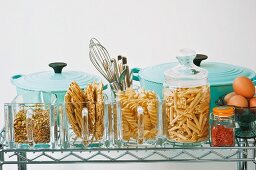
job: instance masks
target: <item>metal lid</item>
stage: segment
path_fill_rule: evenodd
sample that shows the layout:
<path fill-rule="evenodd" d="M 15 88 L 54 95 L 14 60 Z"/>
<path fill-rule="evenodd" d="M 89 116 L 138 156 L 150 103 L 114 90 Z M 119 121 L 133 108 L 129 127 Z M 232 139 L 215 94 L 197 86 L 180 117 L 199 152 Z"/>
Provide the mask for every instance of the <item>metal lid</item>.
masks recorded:
<path fill-rule="evenodd" d="M 231 106 L 220 106 L 213 108 L 213 114 L 216 116 L 222 117 L 226 117 L 233 116 L 235 111 L 235 108 Z"/>
<path fill-rule="evenodd" d="M 223 85 L 228 84 L 232 84 L 235 78 L 239 76 L 245 76 L 251 79 L 255 78 L 256 75 L 254 71 L 245 67 L 237 66 L 229 64 L 214 62 L 204 62 L 202 63 L 201 63 L 200 67 L 205 69 L 208 70 L 208 80 L 211 86 Z M 175 62 L 172 62 L 174 63 L 167 63 L 149 67 L 142 69 L 139 73 L 139 77 L 144 80 L 160 84 L 163 84 L 164 80 L 164 72 L 169 69 L 177 65 L 179 63 Z"/>
<path fill-rule="evenodd" d="M 97 82 L 100 80 L 97 76 L 83 72 L 71 71 L 66 71 L 62 72 L 62 68 L 66 66 L 66 64 L 64 63 L 52 63 L 48 65 L 53 68 L 55 72 L 50 71 L 40 72 L 30 74 L 26 75 L 14 75 L 11 80 L 14 85 L 20 88 L 28 90 L 39 91 L 45 91 L 49 92 L 58 91 L 66 91 L 72 81 L 76 81 L 79 85 L 82 88 L 86 88 L 87 84 L 95 81 Z"/>

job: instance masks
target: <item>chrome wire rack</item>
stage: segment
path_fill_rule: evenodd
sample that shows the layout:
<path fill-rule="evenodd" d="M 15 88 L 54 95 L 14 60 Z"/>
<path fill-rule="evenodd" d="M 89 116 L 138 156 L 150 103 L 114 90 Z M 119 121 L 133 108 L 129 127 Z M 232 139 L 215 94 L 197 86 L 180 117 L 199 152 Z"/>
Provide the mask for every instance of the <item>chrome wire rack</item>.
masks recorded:
<path fill-rule="evenodd" d="M 248 140 L 237 140 L 237 145 L 234 147 L 211 147 L 209 143 L 199 146 L 195 146 L 187 147 L 178 145 L 168 144 L 156 147 L 133 147 L 111 148 L 96 148 L 76 149 L 78 148 L 70 149 L 9 149 L 4 146 L 4 130 L 2 130 L 0 134 L 0 170 L 3 170 L 4 166 L 8 166 L 8 164 L 17 164 L 19 169 L 23 170 L 27 169 L 27 164 L 61 164 L 84 163 L 110 163 L 133 162 L 180 162 L 184 161 L 189 162 L 209 162 L 213 161 L 222 162 L 237 162 L 237 169 L 242 170 L 246 170 L 248 161 L 255 163 L 256 159 L 256 153 L 255 140 L 252 139 Z"/>

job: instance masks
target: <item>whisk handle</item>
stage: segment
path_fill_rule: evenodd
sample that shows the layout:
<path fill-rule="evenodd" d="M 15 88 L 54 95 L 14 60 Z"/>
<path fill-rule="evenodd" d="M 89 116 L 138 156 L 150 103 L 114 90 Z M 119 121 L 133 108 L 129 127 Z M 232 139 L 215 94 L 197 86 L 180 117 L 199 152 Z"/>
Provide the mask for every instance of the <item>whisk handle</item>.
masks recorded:
<path fill-rule="evenodd" d="M 62 69 L 66 66 L 67 66 L 67 64 L 63 62 L 53 62 L 55 63 L 50 63 L 49 66 L 54 69 L 55 74 L 56 73 L 60 73 L 58 74 L 62 73 Z"/>

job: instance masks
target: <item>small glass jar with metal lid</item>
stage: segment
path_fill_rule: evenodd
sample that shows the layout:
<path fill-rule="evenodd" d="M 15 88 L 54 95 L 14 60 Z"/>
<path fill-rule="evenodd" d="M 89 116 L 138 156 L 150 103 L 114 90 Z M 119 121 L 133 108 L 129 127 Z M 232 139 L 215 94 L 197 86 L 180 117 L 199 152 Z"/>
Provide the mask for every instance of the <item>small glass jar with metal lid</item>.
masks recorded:
<path fill-rule="evenodd" d="M 219 106 L 221 107 L 217 107 L 213 108 L 213 120 L 211 128 L 211 142 L 212 146 L 219 147 L 223 147 L 234 146 L 235 144 L 235 123 L 234 114 L 235 108 L 230 106 Z"/>

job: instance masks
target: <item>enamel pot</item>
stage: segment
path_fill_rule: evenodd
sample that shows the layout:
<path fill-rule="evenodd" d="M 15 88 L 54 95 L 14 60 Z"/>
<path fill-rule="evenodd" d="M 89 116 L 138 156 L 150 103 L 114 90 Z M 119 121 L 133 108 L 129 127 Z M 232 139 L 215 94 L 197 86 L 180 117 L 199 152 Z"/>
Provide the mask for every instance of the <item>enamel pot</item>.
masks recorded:
<path fill-rule="evenodd" d="M 81 88 L 85 88 L 89 83 L 95 82 L 99 82 L 101 80 L 97 76 L 83 72 L 73 71 L 61 71 L 68 64 L 64 63 L 57 62 L 55 63 L 50 63 L 49 66 L 53 68 L 54 71 L 39 72 L 26 75 L 20 74 L 15 75 L 11 77 L 12 84 L 16 86 L 17 95 L 23 97 L 23 101 L 27 103 L 48 102 L 50 101 L 46 101 L 52 99 L 48 99 L 49 93 L 56 95 L 57 99 L 57 103 L 63 103 L 65 94 L 69 86 L 72 81 L 76 81 Z"/>
<path fill-rule="evenodd" d="M 256 75 L 254 71 L 245 67 L 237 66 L 229 64 L 214 62 L 200 62 L 208 58 L 206 55 L 198 54 L 195 59 L 194 62 L 196 65 L 208 70 L 208 77 L 210 85 L 211 97 L 211 108 L 215 107 L 215 101 L 217 101 L 219 97 L 226 95 L 228 93 L 233 91 L 232 83 L 236 77 L 241 76 L 245 76 L 249 78 L 256 84 Z M 173 62 L 171 63 L 166 63 L 149 67 L 143 69 L 137 68 L 132 68 L 133 75 L 133 79 L 140 82 L 141 87 L 147 90 L 153 90 L 160 96 L 161 100 L 163 96 L 162 93 L 164 78 L 164 72 L 169 69 L 177 65 L 179 63 Z"/>

